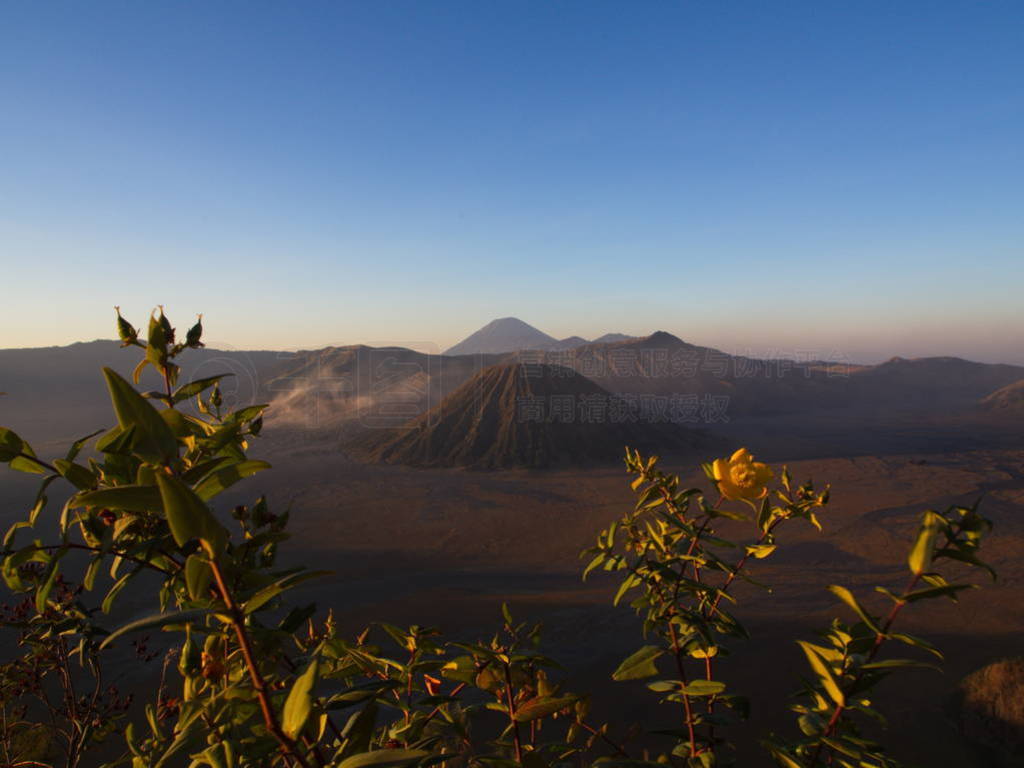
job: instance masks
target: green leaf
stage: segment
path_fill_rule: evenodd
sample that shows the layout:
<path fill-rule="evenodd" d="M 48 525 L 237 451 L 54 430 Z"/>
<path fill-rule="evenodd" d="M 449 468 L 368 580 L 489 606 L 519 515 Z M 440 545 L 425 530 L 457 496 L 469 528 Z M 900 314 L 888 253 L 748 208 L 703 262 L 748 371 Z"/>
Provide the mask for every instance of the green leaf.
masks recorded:
<path fill-rule="evenodd" d="M 349 717 L 341 732 L 343 743 L 342 747 L 334 756 L 334 760 L 343 760 L 369 751 L 372 739 L 374 735 L 378 709 L 375 699 L 370 699 L 363 708 Z"/>
<path fill-rule="evenodd" d="M 769 556 L 776 550 L 777 546 L 776 545 L 762 544 L 757 545 L 751 545 L 746 547 L 746 552 L 748 555 L 752 555 L 757 559 L 762 559 Z"/>
<path fill-rule="evenodd" d="M 297 677 L 289 693 L 284 706 L 282 717 L 282 728 L 287 736 L 293 739 L 301 732 L 312 711 L 312 690 L 317 678 L 319 662 L 314 658 L 303 673 Z"/>
<path fill-rule="evenodd" d="M 975 584 L 950 584 L 915 591 L 901 595 L 900 599 L 909 603 L 924 599 L 942 596 L 949 596 L 955 598 L 956 594 L 961 591 L 979 588 Z"/>
<path fill-rule="evenodd" d="M 124 625 L 105 637 L 99 646 L 101 650 L 105 648 L 118 638 L 129 633 L 161 627 L 171 624 L 185 624 L 197 620 L 210 613 L 210 609 L 202 609 L 157 614 L 134 621 Z"/>
<path fill-rule="evenodd" d="M 591 571 L 604 563 L 606 556 L 604 552 L 599 552 L 588 564 L 584 570 L 581 578 L 585 581 Z"/>
<path fill-rule="evenodd" d="M 125 454 L 130 452 L 131 446 L 134 441 L 135 431 L 134 427 L 127 429 L 122 429 L 119 425 L 110 430 L 97 440 L 96 445 L 97 450 L 104 453 L 117 454 Z"/>
<path fill-rule="evenodd" d="M 942 653 L 930 642 L 918 637 L 904 633 L 889 633 L 889 638 L 926 651 L 940 659 L 944 658 Z"/>
<path fill-rule="evenodd" d="M 960 550 L 948 547 L 945 547 L 935 552 L 935 557 L 943 557 L 951 559 L 984 569 L 989 574 L 993 581 L 997 581 L 997 573 L 993 568 L 979 559 L 971 550 L 967 549 Z"/>
<path fill-rule="evenodd" d="M 655 692 L 661 693 L 680 690 L 683 685 L 681 681 L 673 680 L 659 680 L 647 684 L 648 689 Z"/>
<path fill-rule="evenodd" d="M 16 433 L 8 428 L 0 427 L 0 461 L 9 462 L 21 453 L 26 451 L 28 447 L 27 443 Z"/>
<path fill-rule="evenodd" d="M 197 554 L 192 554 L 186 560 L 184 569 L 187 589 L 191 598 L 196 601 L 209 597 L 208 589 L 212 576 L 212 572 L 206 559 Z"/>
<path fill-rule="evenodd" d="M 191 382 L 181 386 L 172 394 L 172 402 L 177 403 L 187 399 L 200 393 L 217 383 L 225 377 L 235 375 L 230 373 L 226 373 L 219 375 L 208 377 Z"/>
<path fill-rule="evenodd" d="M 779 764 L 783 768 L 804 768 L 803 764 L 797 761 L 787 754 L 777 749 L 772 749 L 771 753 L 773 757 Z"/>
<path fill-rule="evenodd" d="M 331 573 L 331 571 L 319 570 L 317 571 L 305 571 L 285 577 L 259 591 L 244 604 L 243 611 L 246 615 L 254 612 L 278 595 L 291 588 L 306 581 Z"/>
<path fill-rule="evenodd" d="M 108 591 L 101 604 L 102 613 L 109 614 L 117 595 L 122 591 L 129 581 L 133 578 L 141 571 L 141 566 L 121 576 Z"/>
<path fill-rule="evenodd" d="M 758 529 L 765 533 L 767 532 L 772 518 L 772 509 L 770 501 L 770 497 L 766 496 L 762 501 L 757 516 L 757 523 Z"/>
<path fill-rule="evenodd" d="M 65 461 L 74 461 L 88 440 L 100 434 L 104 431 L 102 429 L 93 432 L 86 436 L 75 441 L 69 449 L 65 457 Z"/>
<path fill-rule="evenodd" d="M 193 718 L 188 724 L 181 728 L 170 745 L 152 768 L 164 768 L 174 757 L 178 765 L 182 765 L 185 754 L 197 747 L 201 736 L 205 730 L 198 727 L 201 721 L 197 718 Z"/>
<path fill-rule="evenodd" d="M 838 706 L 845 706 L 845 697 L 831 671 L 814 649 L 812 645 L 803 641 L 797 641 L 804 652 L 812 668 L 819 678 L 826 692 Z"/>
<path fill-rule="evenodd" d="M 349 707 L 377 697 L 402 686 L 401 681 L 393 680 L 375 680 L 355 685 L 339 693 L 332 696 L 325 706 L 326 710 L 335 710 Z"/>
<path fill-rule="evenodd" d="M 253 419 L 261 415 L 268 406 L 268 404 L 258 404 L 243 408 L 230 414 L 225 420 L 225 423 L 232 424 L 240 424 Z"/>
<path fill-rule="evenodd" d="M 0 427 L 0 462 L 9 463 L 10 468 L 22 472 L 37 474 L 45 474 L 49 469 L 37 459 L 34 451 L 31 446 L 10 429 Z"/>
<path fill-rule="evenodd" d="M 871 630 L 877 634 L 882 634 L 881 630 L 877 625 L 876 621 L 867 613 L 848 589 L 839 585 L 830 585 L 827 589 L 842 600 L 846 605 L 852 609 Z"/>
<path fill-rule="evenodd" d="M 641 679 L 658 674 L 658 671 L 655 660 L 665 653 L 664 649 L 656 646 L 647 645 L 640 648 L 621 663 L 612 675 L 612 679 L 618 681 Z"/>
<path fill-rule="evenodd" d="M 215 518 L 204 502 L 186 485 L 176 478 L 159 472 L 157 482 L 170 529 L 176 543 L 181 547 L 193 539 L 199 539 L 211 558 L 216 558 L 223 552 L 228 540 L 228 533 Z"/>
<path fill-rule="evenodd" d="M 682 693 L 692 696 L 706 696 L 718 694 L 724 691 L 726 687 L 723 682 L 703 679 L 699 679 L 690 682 L 681 689 Z"/>
<path fill-rule="evenodd" d="M 139 456 L 156 463 L 163 463 L 177 455 L 178 443 L 173 433 L 156 408 L 144 398 L 124 379 L 110 368 L 104 367 L 103 371 L 119 425 L 124 430 L 134 427 L 135 432 L 132 448 Z"/>
<path fill-rule="evenodd" d="M 76 494 L 73 506 L 116 509 L 135 512 L 158 511 L 162 509 L 162 500 L 159 490 L 156 486 L 134 485 L 124 485 Z"/>
<path fill-rule="evenodd" d="M 518 722 L 526 722 L 546 717 L 573 704 L 580 697 L 576 696 L 548 697 L 539 696 L 525 702 L 516 709 L 514 719 Z"/>
<path fill-rule="evenodd" d="M 195 487 L 196 494 L 204 501 L 208 501 L 235 483 L 260 471 L 271 468 L 270 464 L 264 461 L 254 460 L 247 460 L 214 471 L 204 477 Z"/>
<path fill-rule="evenodd" d="M 881 670 L 903 668 L 926 668 L 941 672 L 942 670 L 940 666 L 933 664 L 910 659 L 892 658 L 863 664 L 861 668 L 865 670 Z"/>
<path fill-rule="evenodd" d="M 429 753 L 423 750 L 383 749 L 354 755 L 342 761 L 337 768 L 398 768 L 409 765 L 428 756 Z"/>
<path fill-rule="evenodd" d="M 67 549 L 59 549 L 51 558 L 46 571 L 46 578 L 44 582 L 37 590 L 35 598 L 35 602 L 36 612 L 40 614 L 45 612 L 49 595 L 56 581 L 58 574 L 58 565 L 60 560 L 66 553 Z"/>
<path fill-rule="evenodd" d="M 641 582 L 639 578 L 634 575 L 630 574 L 621 583 L 613 600 L 613 605 L 617 606 L 626 592 Z"/>
<path fill-rule="evenodd" d="M 97 478 L 89 469 L 75 462 L 64 459 L 59 459 L 54 462 L 54 466 L 63 478 L 80 490 L 86 490 L 95 487 L 97 483 Z"/>
<path fill-rule="evenodd" d="M 98 555 L 91 560 L 86 570 L 82 583 L 86 590 L 92 591 L 94 587 L 96 577 L 103 564 L 103 555 Z"/>
<path fill-rule="evenodd" d="M 936 537 L 945 524 L 944 519 L 934 511 L 929 510 L 925 512 L 922 524 L 914 544 L 908 557 L 908 564 L 913 575 L 920 575 L 930 568 L 935 548 Z"/>
<path fill-rule="evenodd" d="M 722 517 L 737 521 L 748 521 L 751 517 L 744 512 L 723 507 L 721 508 L 710 509 L 708 513 L 711 517 L 716 518 Z"/>

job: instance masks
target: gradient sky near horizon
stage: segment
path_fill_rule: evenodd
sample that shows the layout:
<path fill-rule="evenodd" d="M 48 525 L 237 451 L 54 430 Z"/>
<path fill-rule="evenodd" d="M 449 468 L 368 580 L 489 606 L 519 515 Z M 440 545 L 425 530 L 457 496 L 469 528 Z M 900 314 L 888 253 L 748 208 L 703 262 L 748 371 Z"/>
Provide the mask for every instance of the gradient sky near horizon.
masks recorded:
<path fill-rule="evenodd" d="M 0 347 L 52 345 L 112 336 L 114 303 L 138 324 L 160 302 L 180 327 L 203 311 L 210 343 L 238 348 L 293 348 L 362 342 L 445 348 L 496 317 L 515 315 L 555 336 L 664 331 L 730 351 L 839 354 L 857 362 L 936 354 L 1024 364 L 1024 8 L 1020 0 L 949 1 L 533 0 L 270 2 L 11 2 L 0 4 Z"/>

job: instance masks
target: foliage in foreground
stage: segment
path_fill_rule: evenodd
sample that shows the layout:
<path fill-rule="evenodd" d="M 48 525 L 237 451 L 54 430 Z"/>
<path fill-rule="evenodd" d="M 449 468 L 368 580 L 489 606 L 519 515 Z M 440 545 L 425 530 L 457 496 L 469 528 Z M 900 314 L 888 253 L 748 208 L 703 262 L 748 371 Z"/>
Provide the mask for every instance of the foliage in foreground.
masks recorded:
<path fill-rule="evenodd" d="M 14 432 L 0 427 L 0 459 L 15 470 L 41 475 L 41 487 L 28 513 L 5 533 L 0 571 L 15 599 L 0 619 L 17 632 L 22 655 L 0 667 L 0 760 L 7 765 L 80 765 L 98 750 L 114 753 L 110 766 L 339 766 L 343 768 L 424 768 L 439 764 L 536 768 L 563 765 L 641 768 L 645 765 L 710 766 L 731 764 L 730 725 L 749 715 L 749 702 L 721 680 L 732 647 L 749 639 L 730 591 L 738 581 L 750 581 L 748 563 L 774 555 L 782 528 L 801 520 L 820 528 L 830 489 L 795 483 L 784 469 L 779 480 L 744 449 L 704 467 L 716 501 L 659 469 L 657 458 L 626 451 L 637 505 L 599 534 L 583 575 L 605 570 L 621 577 L 613 602 L 631 601 L 646 641 L 611 674 L 615 680 L 642 680 L 664 706 L 671 727 L 647 732 L 591 720 L 589 697 L 563 689 L 557 663 L 543 653 L 539 626 L 517 621 L 503 605 L 501 625 L 492 636 L 477 642 L 446 641 L 435 628 L 376 624 L 353 637 L 341 636 L 332 615 L 286 601 L 289 590 L 321 574 L 276 565 L 277 548 L 287 539 L 288 515 L 271 513 L 264 499 L 215 514 L 221 493 L 270 465 L 247 457 L 248 444 L 262 430 L 263 404 L 223 411 L 218 376 L 180 384 L 177 356 L 202 344 L 200 322 L 180 341 L 162 309 L 151 317 L 145 338 L 118 314 L 122 345 L 145 350 L 131 382 L 104 368 L 117 425 L 74 442 L 63 458 L 47 462 Z M 926 512 L 908 556 L 907 582 L 895 592 L 879 586 L 890 607 L 877 616 L 843 585 L 830 587 L 851 619 L 834 620 L 817 642 L 798 641 L 809 665 L 794 710 L 796 736 L 765 738 L 766 751 L 782 766 L 895 766 L 880 747 L 863 735 L 863 723 L 881 717 L 872 704 L 874 686 L 893 673 L 924 662 L 889 655 L 894 645 L 941 659 L 929 642 L 896 630 L 906 608 L 975 587 L 971 582 L 954 583 L 952 574 L 982 567 L 977 553 L 990 524 L 973 506 Z M 163 661 L 153 697 L 139 706 L 107 681 L 110 670 L 138 664 L 140 678 L 157 657 Z M 116 605 L 128 595 L 149 601 L 151 616 L 116 627 Z M 135 387 L 147 365 L 160 374 L 161 390 L 141 393 Z M 48 495 L 57 482 L 71 491 L 55 516 Z M 148 637 L 158 631 L 173 641 L 150 650 Z M 723 523 L 737 538 L 724 538 Z"/>

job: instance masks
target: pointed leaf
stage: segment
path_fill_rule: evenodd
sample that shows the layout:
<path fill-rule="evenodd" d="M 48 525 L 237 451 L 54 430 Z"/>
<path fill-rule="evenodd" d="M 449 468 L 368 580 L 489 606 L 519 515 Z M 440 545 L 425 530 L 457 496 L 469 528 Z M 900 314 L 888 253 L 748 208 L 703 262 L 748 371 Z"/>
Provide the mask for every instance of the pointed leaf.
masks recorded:
<path fill-rule="evenodd" d="M 235 375 L 231 373 L 226 373 L 197 380 L 181 386 L 172 394 L 172 400 L 175 404 L 198 394 L 217 383 L 222 379 L 228 376 Z"/>
<path fill-rule="evenodd" d="M 157 409 L 134 389 L 132 385 L 111 369 L 104 367 L 103 371 L 119 425 L 124 431 L 134 426 L 135 432 L 132 448 L 142 457 L 156 462 L 162 463 L 177 455 L 178 445 L 175 436 Z"/>
<path fill-rule="evenodd" d="M 930 568 L 934 552 L 936 538 L 944 523 L 943 517 L 930 510 L 925 513 L 922 524 L 914 544 L 908 557 L 908 564 L 912 573 L 919 576 Z"/>
<path fill-rule="evenodd" d="M 877 625 L 876 621 L 867 613 L 848 589 L 839 585 L 830 585 L 827 589 L 838 597 L 858 615 L 861 619 L 871 630 L 877 634 L 882 634 L 881 630 Z"/>
<path fill-rule="evenodd" d="M 726 686 L 723 682 L 710 680 L 698 679 L 690 682 L 681 689 L 683 693 L 692 696 L 705 696 L 717 694 L 723 692 Z"/>
<path fill-rule="evenodd" d="M 838 706 L 845 706 L 845 697 L 834 677 L 832 672 L 810 644 L 803 641 L 797 641 L 804 652 L 812 668 L 819 678 L 826 692 Z"/>
<path fill-rule="evenodd" d="M 196 554 L 192 554 L 185 561 L 185 576 L 187 589 L 191 598 L 197 600 L 209 597 L 208 589 L 212 576 L 212 572 L 206 559 Z"/>
<path fill-rule="evenodd" d="M 125 624 L 104 638 L 99 646 L 101 650 L 105 648 L 118 638 L 129 633 L 161 627 L 171 624 L 185 624 L 199 619 L 210 613 L 209 609 L 193 610 L 156 614 Z"/>
<path fill-rule="evenodd" d="M 124 485 L 77 494 L 74 498 L 74 506 L 97 508 L 101 507 L 135 512 L 158 511 L 162 509 L 162 500 L 159 490 L 156 486 L 134 485 Z"/>
<path fill-rule="evenodd" d="M 204 502 L 186 485 L 176 478 L 159 472 L 157 482 L 170 529 L 175 541 L 180 548 L 193 539 L 199 539 L 211 557 L 216 558 L 224 549 L 228 540 L 228 533 L 215 518 Z"/>
<path fill-rule="evenodd" d="M 244 478 L 271 467 L 268 462 L 256 460 L 247 460 L 211 472 L 196 485 L 195 492 L 202 500 L 207 501 L 214 497 L 235 483 Z"/>
<path fill-rule="evenodd" d="M 553 714 L 572 705 L 580 697 L 574 696 L 550 697 L 539 696 L 525 702 L 516 709 L 515 718 L 516 722 L 526 722 L 543 718 Z"/>
<path fill-rule="evenodd" d="M 647 645 L 640 648 L 621 663 L 612 675 L 612 679 L 618 681 L 641 679 L 658 674 L 658 671 L 655 660 L 665 653 L 664 649 L 656 646 Z"/>
<path fill-rule="evenodd" d="M 282 727 L 285 733 L 292 739 L 296 738 L 304 726 L 312 711 L 312 690 L 317 678 L 319 662 L 314 658 L 302 674 L 297 677 L 289 693 L 284 706 L 282 718 Z"/>
<path fill-rule="evenodd" d="M 401 768 L 427 757 L 429 753 L 423 750 L 384 749 L 354 755 L 344 760 L 339 764 L 337 768 Z"/>

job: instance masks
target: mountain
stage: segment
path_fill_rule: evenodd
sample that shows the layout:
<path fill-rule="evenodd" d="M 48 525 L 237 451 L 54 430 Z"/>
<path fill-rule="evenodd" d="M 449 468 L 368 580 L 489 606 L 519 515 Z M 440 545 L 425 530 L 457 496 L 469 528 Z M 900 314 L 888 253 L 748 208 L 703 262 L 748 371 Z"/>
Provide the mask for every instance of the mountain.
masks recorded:
<path fill-rule="evenodd" d="M 980 363 L 949 357 L 911 359 L 895 358 L 875 366 L 849 365 L 841 361 L 765 359 L 729 354 L 717 349 L 691 344 L 663 330 L 649 336 L 608 343 L 590 343 L 568 351 L 550 350 L 544 353 L 543 362 L 568 366 L 614 394 L 666 398 L 693 412 L 695 397 L 702 412 L 699 420 L 707 420 L 708 407 L 715 407 L 715 416 L 733 419 L 822 409 L 879 408 L 919 411 L 955 408 L 972 409 L 980 398 L 1024 377 L 1024 367 Z"/>
<path fill-rule="evenodd" d="M 60 441 L 70 442 L 94 430 L 109 427 L 114 416 L 101 368 L 107 365 L 128 379 L 144 353 L 137 348 L 122 348 L 118 341 L 97 340 L 56 347 L 0 349 L 0 391 L 8 393 L 0 398 L 0 424 L 15 430 L 34 445 Z M 233 407 L 267 401 L 268 393 L 261 387 L 290 356 L 281 352 L 203 349 L 185 351 L 177 361 L 181 365 L 180 384 L 219 374 L 232 374 L 220 383 L 225 403 Z M 140 381 L 141 389 L 159 389 L 163 383 L 148 366 Z"/>
<path fill-rule="evenodd" d="M 614 333 L 606 334 L 594 342 L 589 342 L 585 338 L 575 335 L 562 339 L 557 339 L 514 317 L 508 317 L 494 320 L 465 339 L 444 352 L 445 355 L 502 354 L 526 350 L 533 351 L 564 350 L 573 349 L 591 343 L 605 343 L 625 340 L 633 338 L 622 334 Z"/>
<path fill-rule="evenodd" d="M 497 354 L 532 349 L 549 349 L 559 345 L 559 341 L 553 337 L 514 317 L 507 317 L 494 320 L 444 352 L 445 355 Z"/>
<path fill-rule="evenodd" d="M 1011 365 L 978 363 L 954 357 L 931 357 L 910 359 L 895 357 L 886 362 L 854 372 L 850 377 L 848 395 L 851 399 L 915 409 L 972 406 L 979 400 L 1024 378 L 1024 367 Z"/>
<path fill-rule="evenodd" d="M 365 435 L 358 443 L 350 445 L 350 453 L 367 460 L 421 466 L 460 466 L 487 469 L 615 462 L 621 458 L 626 445 L 646 451 L 669 452 L 690 448 L 704 441 L 703 435 L 663 421 L 645 420 L 636 406 L 613 396 L 588 379 L 560 366 L 513 364 L 493 365 L 463 384 L 433 409 L 400 430 Z"/>
<path fill-rule="evenodd" d="M 983 398 L 980 403 L 982 408 L 996 413 L 1008 415 L 1024 415 L 1024 378 L 999 389 Z"/>
<path fill-rule="evenodd" d="M 592 343 L 600 344 L 605 343 L 611 343 L 633 339 L 634 337 L 625 334 L 617 333 L 607 333 L 596 339 Z"/>
<path fill-rule="evenodd" d="M 359 432 L 402 428 L 435 407 L 484 368 L 501 363 L 546 364 L 570 369 L 604 391 L 641 408 L 670 410 L 680 423 L 737 426 L 779 416 L 827 414 L 829 419 L 920 417 L 933 421 L 978 415 L 979 406 L 995 414 L 1015 413 L 1024 378 L 1024 366 L 977 363 L 953 357 L 895 358 L 878 365 L 855 366 L 834 362 L 755 359 L 692 344 L 662 330 L 643 338 L 579 344 L 579 337 L 557 340 L 535 331 L 552 346 L 534 353 L 431 355 L 408 349 L 352 346 L 293 352 L 200 349 L 183 354 L 181 383 L 221 373 L 234 374 L 221 383 L 225 402 L 235 406 L 268 401 L 267 429 L 275 434 L 282 428 L 300 443 L 310 429 L 325 430 L 323 437 L 349 439 Z M 108 426 L 113 416 L 100 368 L 108 365 L 128 377 L 142 355 L 139 349 L 122 349 L 115 341 L 96 341 L 60 347 L 0 350 L 0 421 L 37 445 L 65 444 L 91 431 Z M 147 368 L 140 385 L 153 390 L 161 385 Z"/>
<path fill-rule="evenodd" d="M 589 343 L 587 340 L 579 336 L 574 335 L 558 341 L 557 346 L 558 349 L 572 349 L 583 345 Z"/>

